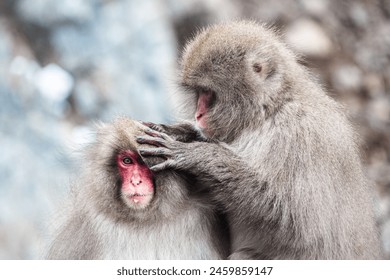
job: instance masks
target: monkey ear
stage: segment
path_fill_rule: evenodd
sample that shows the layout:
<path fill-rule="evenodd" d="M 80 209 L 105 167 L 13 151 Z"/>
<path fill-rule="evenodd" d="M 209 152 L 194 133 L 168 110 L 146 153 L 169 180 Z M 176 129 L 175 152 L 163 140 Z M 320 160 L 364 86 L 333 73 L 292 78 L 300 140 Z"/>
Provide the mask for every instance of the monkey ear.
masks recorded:
<path fill-rule="evenodd" d="M 275 72 L 276 69 L 274 67 L 275 65 L 270 61 L 264 61 L 260 63 L 261 62 L 257 61 L 252 63 L 252 69 L 255 75 L 262 77 L 263 79 L 267 79 L 271 77 Z"/>
<path fill-rule="evenodd" d="M 259 63 L 257 62 L 252 65 L 253 71 L 257 73 L 261 73 L 263 69 L 262 65 Z"/>

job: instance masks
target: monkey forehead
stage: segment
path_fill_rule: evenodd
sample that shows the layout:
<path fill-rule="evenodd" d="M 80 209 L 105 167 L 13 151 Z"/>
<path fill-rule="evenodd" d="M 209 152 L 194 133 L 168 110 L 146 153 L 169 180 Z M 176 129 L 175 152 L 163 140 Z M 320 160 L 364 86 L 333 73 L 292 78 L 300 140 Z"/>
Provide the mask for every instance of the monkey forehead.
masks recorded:
<path fill-rule="evenodd" d="M 121 117 L 114 120 L 111 124 L 107 124 L 100 128 L 98 132 L 98 138 L 99 142 L 108 143 L 114 143 L 116 148 L 121 150 L 126 149 L 137 150 L 141 145 L 136 141 L 136 137 L 144 134 L 144 130 L 146 127 L 139 122 L 126 117 Z M 143 143 L 142 146 L 146 146 Z"/>
<path fill-rule="evenodd" d="M 251 21 L 239 21 L 229 23 L 210 26 L 202 31 L 191 41 L 187 44 L 183 53 L 181 64 L 183 77 L 184 81 L 195 76 L 197 71 L 204 72 L 213 68 L 213 64 L 219 64 L 228 67 L 230 63 L 232 66 L 243 60 L 247 52 L 254 50 L 262 49 L 265 53 L 270 52 L 274 49 L 278 41 L 277 36 L 274 31 L 269 29 L 264 26 Z"/>

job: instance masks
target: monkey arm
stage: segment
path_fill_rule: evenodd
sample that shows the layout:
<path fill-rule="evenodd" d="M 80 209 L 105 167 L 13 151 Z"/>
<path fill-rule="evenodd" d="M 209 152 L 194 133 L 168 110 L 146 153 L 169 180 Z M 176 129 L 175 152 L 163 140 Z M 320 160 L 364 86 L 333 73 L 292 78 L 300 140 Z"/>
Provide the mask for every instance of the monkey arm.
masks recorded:
<path fill-rule="evenodd" d="M 237 155 L 221 143 L 215 143 L 197 142 L 185 143 L 175 140 L 166 134 L 153 131 L 145 131 L 150 136 L 142 136 L 137 138 L 138 143 L 156 146 L 156 148 L 140 149 L 140 154 L 145 157 L 161 157 L 167 159 L 161 163 L 149 167 L 155 172 L 167 169 L 173 169 L 194 174 L 213 194 L 215 199 L 225 206 L 227 210 L 232 209 L 238 209 L 243 204 L 253 204 L 253 209 L 257 211 L 263 211 L 257 207 L 262 193 L 267 185 L 267 182 L 261 182 L 257 173 Z M 243 213 L 243 219 L 255 215 L 262 215 L 258 212 L 249 214 Z M 252 191 L 250 196 L 242 189 L 248 189 Z"/>

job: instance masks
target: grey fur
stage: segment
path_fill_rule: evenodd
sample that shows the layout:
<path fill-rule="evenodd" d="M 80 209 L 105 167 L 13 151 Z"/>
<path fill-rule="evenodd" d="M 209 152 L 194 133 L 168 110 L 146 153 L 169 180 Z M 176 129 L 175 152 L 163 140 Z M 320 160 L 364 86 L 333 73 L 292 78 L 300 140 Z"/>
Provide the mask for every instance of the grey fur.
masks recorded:
<path fill-rule="evenodd" d="M 160 126 L 148 126 L 166 133 L 141 137 L 138 142 L 158 144 L 158 148 L 146 148 L 139 151 L 145 156 L 165 156 L 167 160 L 152 167 L 155 171 L 171 169 L 193 173 L 211 191 L 214 199 L 226 211 L 231 231 L 232 251 L 231 259 L 375 259 L 381 257 L 377 233 L 372 208 L 372 194 L 363 172 L 355 133 L 341 106 L 328 96 L 303 66 L 298 63 L 295 55 L 283 44 L 274 31 L 256 23 L 243 21 L 211 26 L 196 36 L 186 47 L 181 64 L 182 70 L 181 83 L 186 89 L 188 111 L 194 116 L 198 90 L 211 90 L 215 93 L 216 103 L 208 112 L 209 137 L 217 143 L 178 141 L 174 133 Z"/>
<path fill-rule="evenodd" d="M 82 175 L 72 189 L 73 196 L 65 213 L 67 220 L 60 225 L 47 254 L 47 259 L 223 259 L 227 257 L 229 247 L 227 238 L 215 208 L 204 195 L 191 192 L 191 186 L 185 176 L 179 176 L 173 171 L 162 172 L 155 176 L 155 194 L 151 203 L 146 209 L 135 210 L 127 207 L 119 196 L 120 180 L 116 166 L 115 157 L 118 151 L 130 149 L 134 151 L 138 145 L 132 137 L 142 129 L 141 125 L 128 119 L 122 118 L 111 124 L 103 125 L 98 129 L 97 140 L 86 149 L 83 159 Z"/>

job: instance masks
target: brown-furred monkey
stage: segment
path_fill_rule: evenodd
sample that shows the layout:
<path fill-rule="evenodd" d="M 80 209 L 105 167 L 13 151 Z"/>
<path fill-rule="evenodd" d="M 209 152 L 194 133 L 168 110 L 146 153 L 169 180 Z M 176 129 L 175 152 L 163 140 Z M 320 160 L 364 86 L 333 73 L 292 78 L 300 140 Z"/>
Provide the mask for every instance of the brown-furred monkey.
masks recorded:
<path fill-rule="evenodd" d="M 82 173 L 72 189 L 73 195 L 68 207 L 65 211 L 66 220 L 60 225 L 47 254 L 47 259 L 226 259 L 229 248 L 227 231 L 215 208 L 207 197 L 207 193 L 193 192 L 191 183 L 184 176 L 180 176 L 172 170 L 156 174 L 151 172 L 137 151 L 138 145 L 135 140 L 135 135 L 141 133 L 142 125 L 129 119 L 121 118 L 110 124 L 102 124 L 98 130 L 95 141 L 86 148 L 82 164 Z"/>
<path fill-rule="evenodd" d="M 181 83 L 185 90 L 182 95 L 187 99 L 187 110 L 196 120 L 197 129 L 187 123 L 170 126 L 147 124 L 152 130 L 146 130 L 147 135 L 138 138 L 139 143 L 147 143 L 158 147 L 141 149 L 141 155 L 152 157 L 166 157 L 165 162 L 150 166 L 153 171 L 170 170 L 193 174 L 211 193 L 211 197 L 226 211 L 231 232 L 232 252 L 229 259 L 371 259 L 380 258 L 378 236 L 372 209 L 372 194 L 363 172 L 355 133 L 345 115 L 341 106 L 328 96 L 272 30 L 253 22 L 240 21 L 212 26 L 202 31 L 186 46 L 181 63 Z"/>

